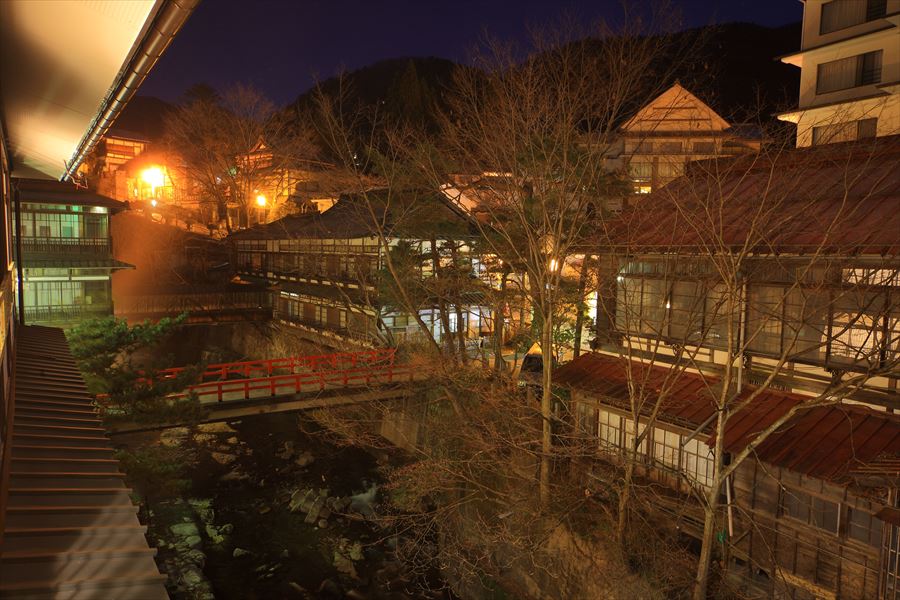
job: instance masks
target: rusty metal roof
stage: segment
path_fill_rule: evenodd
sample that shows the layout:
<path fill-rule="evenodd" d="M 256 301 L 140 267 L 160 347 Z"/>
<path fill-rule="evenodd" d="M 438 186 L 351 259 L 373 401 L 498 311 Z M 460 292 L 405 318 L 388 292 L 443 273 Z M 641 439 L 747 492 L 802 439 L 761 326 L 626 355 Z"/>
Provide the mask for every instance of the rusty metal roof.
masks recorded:
<path fill-rule="evenodd" d="M 900 250 L 900 135 L 867 140 L 796 149 L 764 150 L 758 154 L 698 161 L 689 165 L 686 174 L 651 194 L 640 198 L 604 231 L 599 241 L 600 246 L 639 252 L 669 252 L 722 253 L 746 246 L 750 251 L 766 255 L 777 253 L 802 253 L 820 249 L 844 255 L 871 254 L 896 256 Z"/>
<path fill-rule="evenodd" d="M 867 480 L 879 483 L 900 478 L 900 416 L 854 404 L 836 404 L 803 409 L 756 448 L 755 455 L 761 461 L 821 479 L 843 484 Z M 662 366 L 645 364 L 619 357 L 593 353 L 584 355 L 554 371 L 556 384 L 603 396 L 603 402 L 629 409 L 629 381 L 635 382 L 634 389 L 645 398 L 646 411 L 650 410 L 662 390 L 666 390 L 659 417 L 660 421 L 697 427 L 705 424 L 715 411 L 711 396 L 718 388 L 720 378 L 681 371 Z M 775 390 L 765 390 L 759 394 L 749 406 L 731 417 L 727 423 L 724 446 L 728 452 L 739 452 L 762 431 L 800 403 L 811 401 L 812 397 Z M 759 388 L 747 385 L 737 399 L 746 398 Z M 711 446 L 716 439 L 710 434 L 706 442 Z M 706 433 L 712 434 L 711 425 L 706 425 Z"/>

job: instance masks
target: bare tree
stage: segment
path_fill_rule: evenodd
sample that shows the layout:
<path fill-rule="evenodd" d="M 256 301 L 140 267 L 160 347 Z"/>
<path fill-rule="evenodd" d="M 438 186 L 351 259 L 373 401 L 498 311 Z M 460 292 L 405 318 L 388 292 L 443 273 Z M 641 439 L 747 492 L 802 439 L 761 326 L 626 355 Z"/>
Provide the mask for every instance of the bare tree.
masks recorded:
<path fill-rule="evenodd" d="M 289 111 L 280 111 L 258 91 L 249 86 L 236 86 L 220 95 L 206 94 L 190 98 L 167 117 L 165 144 L 172 153 L 180 157 L 184 168 L 185 186 L 194 185 L 201 196 L 201 203 L 213 206 L 219 222 L 224 223 L 230 233 L 235 226 L 228 209 L 236 207 L 241 227 L 264 219 L 253 212 L 269 210 L 278 196 L 289 197 L 300 176 L 297 172 L 306 161 L 315 158 L 316 151 L 302 125 Z"/>
<path fill-rule="evenodd" d="M 613 287 L 617 289 L 615 307 L 610 302 L 608 318 L 622 338 L 604 349 L 627 359 L 628 403 L 633 430 L 626 434 L 626 484 L 646 450 L 656 419 L 664 412 L 674 386 L 685 372 L 699 375 L 706 390 L 698 392 L 708 404 L 710 418 L 695 433 L 710 437 L 712 469 L 692 487 L 704 513 L 701 553 L 693 593 L 695 600 L 706 599 L 722 496 L 735 472 L 769 437 L 806 410 L 845 402 L 880 376 L 898 374 L 896 343 L 896 307 L 889 302 L 889 288 L 897 283 L 897 240 L 894 225 L 876 217 L 884 208 L 884 193 L 897 190 L 897 176 L 889 165 L 897 150 L 889 144 L 875 141 L 795 151 L 775 143 L 756 155 L 692 164 L 689 174 L 656 193 L 608 231 L 613 242 L 605 251 L 622 257 Z M 796 364 L 816 365 L 821 371 L 813 392 L 739 443 L 729 437 L 729 425 L 777 386 L 804 385 Z M 620 498 L 620 533 L 628 492 L 627 487 Z M 859 222 L 867 222 L 866 231 L 860 231 Z"/>

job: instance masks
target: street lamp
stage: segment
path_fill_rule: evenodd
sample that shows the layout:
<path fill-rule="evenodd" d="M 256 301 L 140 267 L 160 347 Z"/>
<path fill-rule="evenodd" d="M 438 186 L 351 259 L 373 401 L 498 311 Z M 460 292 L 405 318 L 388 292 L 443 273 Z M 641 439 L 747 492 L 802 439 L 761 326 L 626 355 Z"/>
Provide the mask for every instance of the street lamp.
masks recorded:
<path fill-rule="evenodd" d="M 165 182 L 165 176 L 161 168 L 157 167 L 151 167 L 144 170 L 141 174 L 141 179 L 151 187 L 151 192 L 153 193 L 157 187 L 162 187 Z"/>
<path fill-rule="evenodd" d="M 267 200 L 266 196 L 262 194 L 258 194 L 256 197 L 256 202 L 259 207 L 265 207 L 267 202 Z"/>

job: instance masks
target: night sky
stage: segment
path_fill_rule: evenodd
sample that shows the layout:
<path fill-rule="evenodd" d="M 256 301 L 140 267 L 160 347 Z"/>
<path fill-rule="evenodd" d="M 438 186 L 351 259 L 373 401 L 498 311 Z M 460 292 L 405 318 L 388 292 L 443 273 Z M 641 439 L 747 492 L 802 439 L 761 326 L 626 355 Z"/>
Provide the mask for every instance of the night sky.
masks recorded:
<path fill-rule="evenodd" d="M 506 39 L 526 40 L 529 28 L 557 21 L 564 12 L 588 23 L 599 18 L 615 19 L 620 13 L 618 0 L 408 0 L 203 0 L 143 85 L 140 93 L 175 102 L 189 85 L 203 81 L 221 90 L 235 83 L 250 83 L 261 89 L 272 100 L 283 105 L 311 87 L 316 80 L 331 77 L 343 68 L 352 70 L 386 58 L 413 56 L 436 56 L 464 62 L 485 32 Z M 737 21 L 777 26 L 802 20 L 802 4 L 797 0 L 672 0 L 685 28 Z"/>

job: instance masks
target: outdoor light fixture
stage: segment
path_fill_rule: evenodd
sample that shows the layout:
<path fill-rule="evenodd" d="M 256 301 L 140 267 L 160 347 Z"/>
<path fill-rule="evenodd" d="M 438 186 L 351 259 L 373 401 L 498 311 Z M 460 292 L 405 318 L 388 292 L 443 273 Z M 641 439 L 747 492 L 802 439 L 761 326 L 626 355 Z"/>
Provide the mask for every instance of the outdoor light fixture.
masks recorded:
<path fill-rule="evenodd" d="M 257 205 L 261 207 L 265 207 L 267 202 L 265 195 L 261 194 L 260 194 L 256 196 L 256 201 Z"/>
<path fill-rule="evenodd" d="M 554 258 L 550 260 L 549 267 L 550 271 L 553 272 L 557 271 L 557 270 L 559 266 L 558 260 Z"/>
<path fill-rule="evenodd" d="M 158 203 L 156 199 L 151 199 L 150 204 L 151 202 L 151 206 L 156 207 Z"/>
<path fill-rule="evenodd" d="M 151 191 L 155 191 L 156 187 L 162 187 L 165 182 L 165 176 L 161 168 L 157 167 L 151 167 L 144 170 L 141 174 L 141 179 L 151 187 Z"/>

